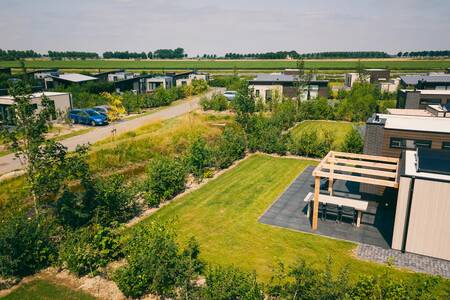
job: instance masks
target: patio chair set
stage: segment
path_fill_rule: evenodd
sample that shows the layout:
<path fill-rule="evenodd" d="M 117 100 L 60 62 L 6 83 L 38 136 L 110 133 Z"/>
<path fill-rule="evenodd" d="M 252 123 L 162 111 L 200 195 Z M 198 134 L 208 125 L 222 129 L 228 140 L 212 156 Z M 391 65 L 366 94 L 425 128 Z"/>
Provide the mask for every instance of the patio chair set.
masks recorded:
<path fill-rule="evenodd" d="M 319 205 L 319 212 L 321 219 L 321 220 L 325 221 L 326 219 L 333 218 L 337 223 L 341 222 L 345 219 L 350 220 L 352 224 L 355 224 L 357 215 L 357 212 L 355 208 L 343 205 L 339 205 L 328 203 L 324 203 L 320 202 Z"/>

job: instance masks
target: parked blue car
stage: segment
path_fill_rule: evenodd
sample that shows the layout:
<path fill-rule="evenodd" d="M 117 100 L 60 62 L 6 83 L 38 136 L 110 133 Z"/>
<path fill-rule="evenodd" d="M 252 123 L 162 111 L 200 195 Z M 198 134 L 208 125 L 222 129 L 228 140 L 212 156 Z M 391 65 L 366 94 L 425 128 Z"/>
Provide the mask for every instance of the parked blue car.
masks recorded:
<path fill-rule="evenodd" d="M 106 116 L 92 109 L 75 109 L 70 111 L 69 116 L 73 124 L 84 124 L 93 126 L 100 125 L 104 125 L 108 124 L 108 121 Z"/>

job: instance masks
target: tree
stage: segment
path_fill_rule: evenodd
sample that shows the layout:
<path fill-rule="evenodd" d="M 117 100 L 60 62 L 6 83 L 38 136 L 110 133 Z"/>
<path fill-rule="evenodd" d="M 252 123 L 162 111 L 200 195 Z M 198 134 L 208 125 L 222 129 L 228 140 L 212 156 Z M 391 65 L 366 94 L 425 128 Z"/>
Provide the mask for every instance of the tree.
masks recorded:
<path fill-rule="evenodd" d="M 192 171 L 194 175 L 197 179 L 201 181 L 203 177 L 204 169 L 209 165 L 210 159 L 209 150 L 207 147 L 205 139 L 201 137 L 197 137 L 193 142 L 190 149 L 189 154 L 189 160 Z"/>
<path fill-rule="evenodd" d="M 112 121 L 114 121 L 120 119 L 120 116 L 126 112 L 126 111 L 122 103 L 123 99 L 121 95 L 115 94 L 111 94 L 106 92 L 101 94 L 107 101 L 107 102 L 109 106 L 108 115 L 108 119 Z"/>
<path fill-rule="evenodd" d="M 360 134 L 357 129 L 353 128 L 352 129 L 345 137 L 344 143 L 343 143 L 342 147 L 342 151 L 346 152 L 355 153 L 362 153 L 364 144 L 363 140 Z"/>
<path fill-rule="evenodd" d="M 55 186 L 50 189 L 58 189 L 58 182 L 50 182 L 45 179 L 46 171 L 51 171 L 52 169 L 41 170 L 42 165 L 52 167 L 46 163 L 45 159 L 49 158 L 54 161 L 60 161 L 65 155 L 65 148 L 54 142 L 46 142 L 45 135 L 49 129 L 49 120 L 54 111 L 53 107 L 47 97 L 42 97 L 40 110 L 38 110 L 36 105 L 31 102 L 30 89 L 20 82 L 11 87 L 10 92 L 14 100 L 14 104 L 10 107 L 14 114 L 15 125 L 11 130 L 0 124 L 0 137 L 5 141 L 9 148 L 22 163 L 26 165 L 26 177 L 32 196 L 34 204 L 35 212 L 38 213 L 38 203 L 46 194 L 47 183 Z M 47 181 L 45 186 L 41 186 L 44 182 L 42 181 Z M 46 154 L 51 153 L 57 157 Z"/>
<path fill-rule="evenodd" d="M 337 116 L 341 119 L 348 121 L 366 121 L 368 117 L 372 115 L 376 111 L 377 107 L 377 102 L 375 96 L 376 92 L 375 91 L 376 87 L 366 82 L 358 82 L 354 84 L 348 96 L 342 101 L 340 103 L 337 109 Z"/>

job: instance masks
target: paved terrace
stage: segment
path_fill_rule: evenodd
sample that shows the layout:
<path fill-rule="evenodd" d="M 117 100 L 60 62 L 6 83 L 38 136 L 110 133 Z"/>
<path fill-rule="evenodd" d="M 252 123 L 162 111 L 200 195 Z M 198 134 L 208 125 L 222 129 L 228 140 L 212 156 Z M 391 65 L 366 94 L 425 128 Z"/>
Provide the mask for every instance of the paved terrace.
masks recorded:
<path fill-rule="evenodd" d="M 334 238 L 372 245 L 384 248 L 389 249 L 392 237 L 392 232 L 394 217 L 395 201 L 385 201 L 375 198 L 370 202 L 368 211 L 363 214 L 360 228 L 357 228 L 349 223 L 338 223 L 333 219 L 329 219 L 324 221 L 319 218 L 317 231 L 313 232 L 311 228 L 311 221 L 306 217 L 307 207 L 307 203 L 303 201 L 307 194 L 310 192 L 314 193 L 314 177 L 311 175 L 315 167 L 310 165 L 303 173 L 299 175 L 283 194 L 266 212 L 259 220 L 262 223 L 283 227 L 310 233 L 314 233 Z M 336 180 L 334 184 L 334 195 L 338 196 L 361 199 L 361 194 L 359 194 L 359 184 L 357 183 Z M 328 185 L 327 180 L 321 180 L 321 192 L 326 193 Z"/>
<path fill-rule="evenodd" d="M 318 229 L 315 233 L 311 229 L 311 223 L 306 217 L 307 204 L 303 200 L 309 192 L 314 192 L 314 178 L 312 174 L 315 167 L 311 166 L 301 173 L 286 190 L 259 219 L 261 223 L 288 228 L 304 232 L 313 233 L 333 238 L 357 242 L 358 246 L 356 252 L 360 258 L 385 264 L 390 259 L 396 266 L 410 269 L 419 272 L 423 272 L 450 278 L 450 261 L 433 258 L 410 253 L 403 253 L 390 248 L 395 210 L 395 201 L 393 195 L 386 195 L 387 201 L 374 198 L 369 207 L 369 212 L 363 215 L 361 226 L 357 228 L 348 223 L 337 223 L 333 220 L 318 221 Z M 334 192 L 337 196 L 360 198 L 359 189 L 359 184 L 339 181 L 335 181 Z M 329 184 L 324 179 L 321 183 L 321 190 L 325 192 Z"/>

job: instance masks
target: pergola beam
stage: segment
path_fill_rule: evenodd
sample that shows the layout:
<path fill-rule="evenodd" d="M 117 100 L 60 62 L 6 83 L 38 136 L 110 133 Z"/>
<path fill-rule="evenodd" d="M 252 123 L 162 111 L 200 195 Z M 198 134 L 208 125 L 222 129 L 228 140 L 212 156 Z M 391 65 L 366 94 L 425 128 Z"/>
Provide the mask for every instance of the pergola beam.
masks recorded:
<path fill-rule="evenodd" d="M 334 179 L 338 179 L 343 180 L 355 182 L 364 183 L 381 186 L 391 187 L 396 188 L 398 187 L 398 183 L 395 181 L 385 180 L 366 177 L 350 175 L 340 174 L 334 173 L 333 176 Z M 327 178 L 329 178 L 330 174 L 330 173 L 322 171 L 314 171 L 312 176 Z"/>
<path fill-rule="evenodd" d="M 385 171 L 369 169 L 359 168 L 340 165 L 330 164 L 323 164 L 320 169 L 329 169 L 332 177 L 334 171 L 337 170 L 346 172 L 357 173 L 361 174 L 370 175 L 382 177 L 395 178 L 397 177 L 396 170 L 393 171 L 395 172 L 389 171 Z"/>
<path fill-rule="evenodd" d="M 380 156 L 362 154 L 348 153 L 333 151 L 332 152 L 332 156 L 336 157 L 340 157 L 351 158 L 367 160 L 376 161 L 387 162 L 394 163 L 398 163 L 399 160 L 396 158 Z"/>
<path fill-rule="evenodd" d="M 356 166 L 361 166 L 374 168 L 390 170 L 396 170 L 397 168 L 397 164 L 377 163 L 379 162 L 366 161 L 349 159 L 339 158 L 334 158 L 332 157 L 328 159 L 328 162 L 331 162 L 344 164 Z"/>

